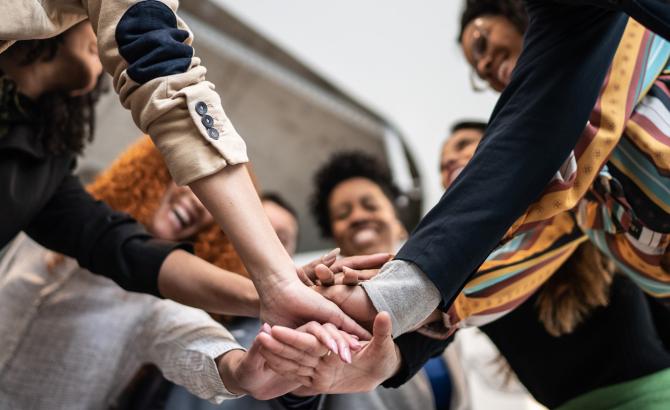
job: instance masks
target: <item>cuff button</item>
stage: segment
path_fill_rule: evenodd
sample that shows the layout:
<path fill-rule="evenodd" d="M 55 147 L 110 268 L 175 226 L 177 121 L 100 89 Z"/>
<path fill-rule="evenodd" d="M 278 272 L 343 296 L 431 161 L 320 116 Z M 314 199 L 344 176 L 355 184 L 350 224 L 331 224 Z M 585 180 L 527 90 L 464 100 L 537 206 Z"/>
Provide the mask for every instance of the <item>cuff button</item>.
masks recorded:
<path fill-rule="evenodd" d="M 214 140 L 218 140 L 219 136 L 219 132 L 214 128 L 208 128 L 207 131 L 208 136 L 212 139 Z"/>
<path fill-rule="evenodd" d="M 211 116 L 207 115 L 204 115 L 201 120 L 202 124 L 207 128 L 209 128 L 213 126 L 214 124 L 214 120 Z"/>
<path fill-rule="evenodd" d="M 208 110 L 207 105 L 203 102 L 198 102 L 195 107 L 196 112 L 201 116 L 202 116 L 206 114 Z"/>

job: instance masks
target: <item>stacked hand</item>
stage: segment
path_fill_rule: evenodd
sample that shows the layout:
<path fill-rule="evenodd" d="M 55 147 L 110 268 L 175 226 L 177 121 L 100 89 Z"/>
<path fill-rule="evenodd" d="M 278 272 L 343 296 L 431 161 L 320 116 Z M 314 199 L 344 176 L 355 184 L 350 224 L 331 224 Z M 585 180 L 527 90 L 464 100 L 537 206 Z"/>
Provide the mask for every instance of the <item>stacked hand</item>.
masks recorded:
<path fill-rule="evenodd" d="M 296 346 L 297 336 L 284 328 L 274 327 L 263 337 L 263 348 L 260 353 L 265 359 L 268 366 L 277 374 L 292 379 L 302 385 L 293 392 L 300 395 L 312 395 L 322 393 L 344 393 L 369 391 L 397 372 L 401 362 L 400 354 L 391 336 L 391 320 L 386 312 L 378 314 L 374 322 L 373 336 L 370 341 L 361 343 L 362 348 L 354 352 L 351 363 L 344 363 L 334 355 L 324 354 L 320 351 L 298 351 L 290 346 Z M 308 345 L 303 344 L 300 350 Z"/>
<path fill-rule="evenodd" d="M 222 380 L 230 392 L 237 394 L 249 394 L 260 400 L 266 400 L 294 390 L 305 384 L 311 384 L 317 368 L 321 363 L 322 358 L 330 358 L 335 362 L 343 363 L 337 356 L 337 346 L 354 346 L 354 351 L 360 350 L 362 346 L 355 338 L 330 324 L 322 325 L 315 322 L 311 322 L 295 330 L 286 327 L 265 325 L 255 340 L 248 352 L 237 350 L 229 351 L 218 359 L 218 366 Z M 347 360 L 350 364 L 352 359 L 349 354 Z"/>
<path fill-rule="evenodd" d="M 290 391 L 303 395 L 368 391 L 396 373 L 401 363 L 401 357 L 391 335 L 391 320 L 386 312 L 378 313 L 359 283 L 376 275 L 380 267 L 392 257 L 388 253 L 337 259 L 338 249 L 318 259 L 296 270 L 300 281 L 287 281 L 277 288 L 280 292 L 271 292 L 261 299 L 261 314 L 263 319 L 271 323 L 280 323 L 290 327 L 298 326 L 309 320 L 313 321 L 294 330 L 281 326 L 265 326 L 249 353 L 255 359 L 245 367 L 240 367 L 240 375 L 246 373 L 244 389 L 259 397 L 275 396 Z M 372 340 L 364 328 L 372 330 Z"/>
<path fill-rule="evenodd" d="M 311 321 L 315 321 L 319 323 L 329 323 L 346 332 L 357 336 L 362 340 L 370 340 L 370 333 L 349 316 L 335 303 L 326 299 L 312 288 L 306 285 L 321 284 L 321 278 L 328 283 L 342 283 L 355 284 L 366 275 L 367 269 L 377 268 L 390 259 L 390 254 L 379 254 L 346 258 L 335 260 L 340 250 L 336 250 L 309 264 L 297 269 L 298 276 L 289 277 L 285 276 L 260 288 L 260 315 L 262 320 L 268 323 L 281 325 L 294 328 Z M 371 318 L 368 321 L 371 326 Z"/>

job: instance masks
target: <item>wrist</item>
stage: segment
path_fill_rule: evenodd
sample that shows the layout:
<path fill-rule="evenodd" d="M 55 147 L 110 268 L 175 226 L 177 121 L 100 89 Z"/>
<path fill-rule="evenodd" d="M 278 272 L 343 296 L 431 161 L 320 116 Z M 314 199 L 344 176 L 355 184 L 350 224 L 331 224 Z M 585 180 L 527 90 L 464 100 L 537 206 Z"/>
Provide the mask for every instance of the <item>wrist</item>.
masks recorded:
<path fill-rule="evenodd" d="M 247 394 L 247 391 L 241 387 L 238 374 L 240 364 L 246 353 L 244 350 L 234 349 L 225 353 L 217 358 L 216 361 L 220 377 L 224 385 L 229 392 L 235 395 Z"/>
<path fill-rule="evenodd" d="M 384 379 L 385 380 L 390 378 L 397 374 L 400 370 L 402 366 L 402 355 L 398 346 L 396 343 L 393 343 L 394 351 L 394 358 L 392 362 L 393 364 L 390 368 L 390 372 L 386 376 Z"/>

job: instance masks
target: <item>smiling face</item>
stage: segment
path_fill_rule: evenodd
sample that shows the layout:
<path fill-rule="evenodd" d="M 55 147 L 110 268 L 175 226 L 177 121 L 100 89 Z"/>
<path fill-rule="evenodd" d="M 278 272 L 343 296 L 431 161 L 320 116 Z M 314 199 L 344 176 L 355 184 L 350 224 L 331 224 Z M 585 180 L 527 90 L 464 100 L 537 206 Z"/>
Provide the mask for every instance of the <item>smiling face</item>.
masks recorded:
<path fill-rule="evenodd" d="M 488 83 L 491 88 L 499 92 L 503 90 L 509 83 L 512 72 L 516 64 L 522 49 L 523 41 L 522 33 L 504 16 L 484 15 L 473 20 L 464 27 L 461 43 L 461 47 L 470 66 L 476 71 L 477 75 Z"/>
<path fill-rule="evenodd" d="M 208 226 L 214 221 L 211 215 L 188 187 L 179 187 L 172 181 L 164 193 L 160 206 L 154 214 L 150 224 L 147 228 L 156 237 L 161 239 L 177 241 L 187 239 L 192 237 Z"/>
<path fill-rule="evenodd" d="M 406 232 L 396 215 L 392 203 L 377 184 L 366 178 L 357 177 L 342 181 L 334 188 L 329 196 L 328 206 L 333 236 L 343 255 L 355 255 L 370 254 L 380 252 L 394 252 L 396 244 L 406 236 Z"/>
<path fill-rule="evenodd" d="M 447 189 L 454 181 L 473 156 L 477 147 L 483 136 L 482 130 L 471 128 L 464 128 L 456 131 L 447 139 L 443 146 L 440 165 L 440 169 L 443 189 Z"/>

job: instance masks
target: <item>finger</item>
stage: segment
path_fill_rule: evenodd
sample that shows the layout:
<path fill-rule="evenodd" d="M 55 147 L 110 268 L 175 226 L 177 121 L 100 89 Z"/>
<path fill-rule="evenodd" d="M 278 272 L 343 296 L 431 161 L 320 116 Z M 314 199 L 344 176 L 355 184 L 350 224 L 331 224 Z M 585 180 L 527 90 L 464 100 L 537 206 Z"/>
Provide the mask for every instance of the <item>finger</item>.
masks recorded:
<path fill-rule="evenodd" d="M 291 329 L 281 326 L 272 326 L 272 337 L 282 344 L 291 346 L 313 357 L 319 358 L 327 353 L 329 347 L 328 344 L 322 344 L 319 339 L 311 334 L 303 331 Z M 309 324 L 298 329 L 304 330 Z"/>
<path fill-rule="evenodd" d="M 255 369 L 259 369 L 263 367 L 264 357 L 259 353 L 262 349 L 262 345 L 261 340 L 262 336 L 269 336 L 264 334 L 259 333 L 253 342 L 246 354 L 246 358 L 247 362 L 251 368 Z"/>
<path fill-rule="evenodd" d="M 334 273 L 326 265 L 320 264 L 315 267 L 315 273 L 317 277 L 323 286 L 330 286 L 334 285 Z"/>
<path fill-rule="evenodd" d="M 312 367 L 304 366 L 295 362 L 276 355 L 272 352 L 264 348 L 263 347 L 261 354 L 265 360 L 267 367 L 282 376 L 291 380 L 297 380 L 301 377 L 311 377 L 316 373 Z"/>
<path fill-rule="evenodd" d="M 346 363 L 350 364 L 352 359 L 351 356 L 351 352 L 349 344 L 349 340 L 344 337 L 343 334 L 345 332 L 340 332 L 333 324 L 327 323 L 323 325 L 323 327 L 337 343 L 339 353 L 339 357 Z"/>
<path fill-rule="evenodd" d="M 322 264 L 329 266 L 335 262 L 340 252 L 340 248 L 335 248 L 326 254 L 315 260 L 309 263 L 301 268 L 307 277 L 314 283 L 317 279 L 314 269 L 317 265 Z"/>
<path fill-rule="evenodd" d="M 298 276 L 302 283 L 306 285 L 307 286 L 313 286 L 315 285 L 313 281 L 309 278 L 305 272 L 305 271 L 304 267 L 297 267 L 296 270 Z"/>
<path fill-rule="evenodd" d="M 390 339 L 392 339 L 392 322 L 390 316 L 387 312 L 379 312 L 375 318 L 373 326 L 373 337 L 370 343 L 378 347 L 386 342 Z"/>
<path fill-rule="evenodd" d="M 298 330 L 311 334 L 316 337 L 323 346 L 327 346 L 333 353 L 338 354 L 339 352 L 337 340 L 331 336 L 330 332 L 323 326 L 317 322 L 313 321 L 304 325 L 297 329 Z"/>
<path fill-rule="evenodd" d="M 339 248 L 335 248 L 321 258 L 321 263 L 327 266 L 329 266 L 336 262 L 337 257 L 340 253 L 340 248 L 338 247 Z"/>
<path fill-rule="evenodd" d="M 379 268 L 393 257 L 390 253 L 378 253 L 376 254 L 355 256 L 342 258 L 336 261 L 330 268 L 335 272 L 341 271 L 343 266 L 346 266 L 353 269 L 370 269 Z"/>
<path fill-rule="evenodd" d="M 363 281 L 372 279 L 375 276 L 380 272 L 380 269 L 365 269 L 363 270 L 357 270 L 358 276 L 359 281 Z"/>
<path fill-rule="evenodd" d="M 343 266 L 343 271 L 342 284 L 351 286 L 353 285 L 357 285 L 359 282 L 359 275 L 357 270 L 352 269 L 345 266 L 344 268 Z"/>
<path fill-rule="evenodd" d="M 311 355 L 279 341 L 270 335 L 264 334 L 264 336 L 270 336 L 268 337 L 259 338 L 259 341 L 263 348 L 282 358 L 301 364 L 308 367 L 315 367 L 319 364 L 320 356 L 316 355 Z"/>

